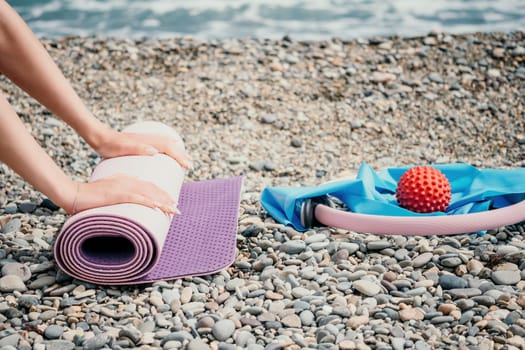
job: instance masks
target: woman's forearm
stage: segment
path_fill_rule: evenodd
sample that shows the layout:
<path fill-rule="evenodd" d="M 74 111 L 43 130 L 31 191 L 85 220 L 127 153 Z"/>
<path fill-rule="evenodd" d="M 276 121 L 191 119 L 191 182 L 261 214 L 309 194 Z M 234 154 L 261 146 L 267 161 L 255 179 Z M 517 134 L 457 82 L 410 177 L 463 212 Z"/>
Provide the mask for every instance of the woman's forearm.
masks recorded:
<path fill-rule="evenodd" d="M 22 19 L 4 0 L 0 0 L 0 71 L 20 87 L 56 114 L 72 127 L 92 146 L 96 149 L 101 141 L 101 132 L 107 130 L 103 124 L 92 115 L 60 71 L 47 52 Z"/>
<path fill-rule="evenodd" d="M 0 160 L 6 164 L 30 183 L 38 190 L 46 194 L 53 202 L 67 210 L 72 207 L 75 198 L 76 184 L 68 177 L 64 173 L 53 161 L 38 144 L 29 133 L 4 96 L 0 92 Z"/>

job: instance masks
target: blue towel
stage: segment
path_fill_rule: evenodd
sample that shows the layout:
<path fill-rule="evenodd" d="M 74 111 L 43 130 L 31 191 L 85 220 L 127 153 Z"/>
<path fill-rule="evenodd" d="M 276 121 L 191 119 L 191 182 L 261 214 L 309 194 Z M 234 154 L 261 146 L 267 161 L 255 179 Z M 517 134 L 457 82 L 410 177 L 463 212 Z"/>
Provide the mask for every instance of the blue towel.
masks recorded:
<path fill-rule="evenodd" d="M 301 206 L 305 199 L 331 195 L 342 201 L 352 212 L 375 215 L 398 216 L 419 216 L 463 214 L 486 211 L 490 209 L 500 208 L 517 203 L 525 199 L 525 168 L 521 168 L 505 170 L 499 169 L 486 169 L 480 170 L 464 163 L 432 165 L 438 169 L 447 177 L 451 185 L 452 198 L 446 212 L 439 212 L 424 214 L 416 213 L 398 206 L 395 196 L 397 183 L 402 174 L 411 167 L 390 168 L 378 173 L 363 162 L 355 179 L 347 179 L 324 183 L 318 186 L 298 187 L 268 187 L 263 190 L 261 198 L 262 207 L 277 221 L 286 225 L 291 225 L 298 230 L 305 230 L 300 221 Z"/>

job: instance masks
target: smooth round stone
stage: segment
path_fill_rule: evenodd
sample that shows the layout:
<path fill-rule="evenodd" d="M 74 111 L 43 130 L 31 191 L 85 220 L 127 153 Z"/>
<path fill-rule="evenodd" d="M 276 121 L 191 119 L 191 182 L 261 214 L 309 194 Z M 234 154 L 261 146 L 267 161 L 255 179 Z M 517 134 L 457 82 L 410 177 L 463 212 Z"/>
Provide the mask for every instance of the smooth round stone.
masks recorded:
<path fill-rule="evenodd" d="M 372 241 L 368 242 L 367 247 L 368 250 L 380 250 L 384 249 L 389 248 L 392 246 L 391 242 L 390 242 L 386 240 L 379 240 L 375 241 Z"/>
<path fill-rule="evenodd" d="M 460 299 L 456 301 L 456 305 L 462 310 L 468 310 L 474 307 L 475 306 L 475 302 L 471 299 Z"/>
<path fill-rule="evenodd" d="M 327 247 L 328 246 L 330 242 L 329 241 L 325 241 L 323 242 L 315 242 L 309 245 L 310 248 L 314 251 L 318 251 L 323 249 Z"/>
<path fill-rule="evenodd" d="M 187 350 L 209 350 L 210 348 L 210 346 L 201 339 L 192 339 L 187 346 Z"/>
<path fill-rule="evenodd" d="M 101 349 L 105 345 L 112 339 L 106 334 L 102 333 L 95 336 L 86 340 L 83 345 L 83 349 L 86 350 L 94 350 Z"/>
<path fill-rule="evenodd" d="M 446 293 L 448 293 L 454 298 L 467 298 L 480 295 L 482 294 L 481 290 L 478 288 L 461 288 L 457 289 L 451 289 Z"/>
<path fill-rule="evenodd" d="M 359 250 L 359 245 L 355 243 L 347 242 L 342 242 L 339 246 L 339 248 L 348 251 L 349 255 L 351 255 L 355 253 L 355 252 Z"/>
<path fill-rule="evenodd" d="M 301 300 L 297 300 L 293 303 L 293 307 L 296 312 L 306 310 L 310 308 L 310 303 Z"/>
<path fill-rule="evenodd" d="M 29 267 L 24 264 L 14 262 L 10 263 L 6 263 L 2 268 L 2 276 L 11 275 L 15 275 L 21 278 L 24 282 L 30 279 L 32 274 L 30 269 L 29 268 Z"/>
<path fill-rule="evenodd" d="M 397 311 L 387 307 L 383 309 L 383 312 L 388 315 L 388 316 L 392 321 L 396 321 L 399 320 L 399 312 L 397 312 Z"/>
<path fill-rule="evenodd" d="M 212 332 L 215 338 L 220 341 L 224 341 L 229 338 L 230 338 L 233 333 L 235 329 L 235 324 L 230 320 L 226 319 L 216 322 L 212 329 Z"/>
<path fill-rule="evenodd" d="M 417 257 L 413 259 L 412 264 L 413 267 L 418 268 L 423 266 L 430 262 L 433 256 L 433 254 L 429 252 L 427 252 L 417 256 Z"/>
<path fill-rule="evenodd" d="M 44 334 L 45 338 L 50 339 L 57 339 L 61 337 L 64 331 L 63 327 L 62 327 L 58 325 L 51 325 L 45 328 Z"/>
<path fill-rule="evenodd" d="M 0 279 L 0 291 L 3 292 L 11 292 L 16 291 L 23 292 L 27 290 L 27 288 L 24 283 L 22 279 L 18 276 L 14 275 L 8 275 L 1 278 Z"/>
<path fill-rule="evenodd" d="M 54 276 L 43 276 L 30 283 L 28 287 L 31 289 L 37 289 L 50 286 L 56 282 L 56 280 Z"/>
<path fill-rule="evenodd" d="M 468 271 L 473 275 L 476 276 L 480 273 L 484 266 L 483 265 L 480 261 L 475 259 L 472 259 L 468 261 L 466 266 Z"/>
<path fill-rule="evenodd" d="M 5 335 L 0 333 L 0 348 L 10 346 L 15 347 L 19 343 L 22 338 L 21 337 L 18 333 L 8 333 Z"/>
<path fill-rule="evenodd" d="M 452 275 L 446 274 L 442 274 L 444 275 L 439 276 L 438 284 L 445 290 L 459 288 L 467 288 L 469 283 L 465 280 L 459 277 Z"/>
<path fill-rule="evenodd" d="M 292 289 L 292 295 L 296 298 L 301 298 L 312 294 L 312 291 L 303 287 L 297 287 Z"/>
<path fill-rule="evenodd" d="M 300 318 L 301 324 L 305 326 L 309 326 L 314 325 L 315 321 L 315 317 L 313 313 L 309 310 L 305 310 L 301 312 L 299 316 Z"/>
<path fill-rule="evenodd" d="M 290 240 L 280 245 L 279 249 L 283 252 L 287 253 L 288 254 L 297 254 L 303 252 L 306 248 L 306 244 L 304 241 L 298 240 Z"/>
<path fill-rule="evenodd" d="M 342 292 L 344 292 L 348 291 L 352 287 L 352 283 L 348 282 L 342 282 L 336 285 L 336 289 Z"/>
<path fill-rule="evenodd" d="M 348 260 L 349 255 L 350 255 L 348 251 L 344 249 L 339 249 L 333 254 L 332 259 L 333 259 L 335 263 L 342 263 Z"/>
<path fill-rule="evenodd" d="M 240 278 L 234 278 L 226 283 L 226 286 L 225 286 L 228 291 L 235 291 L 237 287 L 242 287 L 246 284 L 245 280 L 244 280 Z"/>
<path fill-rule="evenodd" d="M 197 324 L 196 323 L 197 328 L 211 328 L 215 325 L 215 321 L 212 317 L 208 316 L 204 316 L 198 319 Z"/>
<path fill-rule="evenodd" d="M 16 232 L 20 231 L 22 224 L 21 220 L 17 218 L 13 218 L 2 227 L 2 232 L 5 233 L 9 233 Z"/>
<path fill-rule="evenodd" d="M 16 203 L 8 203 L 3 209 L 5 214 L 15 214 L 18 210 L 18 205 L 17 207 Z M 3 229 L 2 232 L 4 232 Z"/>
<path fill-rule="evenodd" d="M 294 328 L 301 328 L 301 320 L 297 315 L 293 314 L 283 317 L 281 321 L 284 326 Z"/>
<path fill-rule="evenodd" d="M 244 348 L 249 344 L 251 344 L 256 343 L 256 339 L 254 335 L 250 332 L 245 330 L 241 330 L 236 334 L 235 339 L 235 343 L 239 346 L 243 348 Z"/>
<path fill-rule="evenodd" d="M 310 244 L 318 242 L 322 242 L 326 240 L 327 239 L 326 235 L 320 233 L 309 236 L 305 239 L 305 243 L 309 245 Z"/>
<path fill-rule="evenodd" d="M 513 285 L 517 283 L 521 280 L 521 274 L 519 270 L 499 270 L 497 271 L 493 271 L 491 275 L 491 278 L 494 283 L 500 285 Z"/>
<path fill-rule="evenodd" d="M 172 289 L 165 289 L 162 293 L 162 298 L 165 304 L 170 305 L 172 302 L 180 297 L 181 301 L 182 303 L 182 296 L 181 298 L 179 294 L 178 290 Z"/>
<path fill-rule="evenodd" d="M 462 264 L 462 260 L 458 257 L 449 257 L 445 258 L 440 261 L 441 265 L 445 266 L 446 267 L 456 267 Z"/>
<path fill-rule="evenodd" d="M 433 317 L 430 322 L 433 324 L 447 323 L 455 321 L 453 316 L 435 316 L 437 317 Z"/>
<path fill-rule="evenodd" d="M 427 288 L 425 287 L 420 287 L 416 288 L 410 289 L 405 292 L 405 295 L 410 296 L 417 296 L 425 294 L 427 292 Z"/>
<path fill-rule="evenodd" d="M 519 248 L 515 246 L 509 245 L 504 245 L 500 246 L 496 246 L 496 253 L 500 255 L 504 255 L 514 253 L 519 252 Z"/>
<path fill-rule="evenodd" d="M 18 206 L 18 210 L 22 213 L 33 213 L 38 206 L 36 203 L 28 202 L 23 202 Z"/>
<path fill-rule="evenodd" d="M 483 295 L 479 296 L 476 296 L 472 297 L 472 300 L 477 303 L 481 305 L 483 305 L 489 307 L 495 304 L 496 303 L 496 299 L 489 295 Z"/>
<path fill-rule="evenodd" d="M 470 310 L 468 310 L 462 314 L 458 322 L 458 323 L 463 325 L 468 323 L 471 322 L 475 314 L 474 311 Z"/>
<path fill-rule="evenodd" d="M 398 261 L 405 260 L 407 260 L 409 257 L 409 251 L 403 248 L 395 251 L 394 256 Z"/>
<path fill-rule="evenodd" d="M 360 292 L 361 293 L 367 296 L 373 296 L 380 293 L 382 288 L 378 285 L 372 282 L 365 280 L 359 280 L 354 282 L 353 283 L 353 288 Z"/>
<path fill-rule="evenodd" d="M 514 324 L 519 320 L 521 319 L 521 314 L 518 312 L 514 311 L 510 313 L 504 318 L 503 322 L 508 325 Z"/>
<path fill-rule="evenodd" d="M 430 348 L 428 344 L 425 341 L 419 340 L 415 342 L 415 349 L 418 350 L 430 350 Z"/>
<path fill-rule="evenodd" d="M 404 338 L 394 337 L 391 340 L 392 349 L 395 350 L 403 350 L 405 345 L 405 340 Z"/>

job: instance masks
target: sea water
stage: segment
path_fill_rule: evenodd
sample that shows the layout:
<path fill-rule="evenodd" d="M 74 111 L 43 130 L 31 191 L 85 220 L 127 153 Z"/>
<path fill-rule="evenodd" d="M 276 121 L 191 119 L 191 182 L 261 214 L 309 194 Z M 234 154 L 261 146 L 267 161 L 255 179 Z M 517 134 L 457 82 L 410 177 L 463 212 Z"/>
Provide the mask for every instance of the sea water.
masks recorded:
<path fill-rule="evenodd" d="M 40 37 L 52 37 L 70 35 L 94 35 L 132 38 L 190 36 L 199 39 L 237 38 L 242 37 L 277 38 L 287 35 L 299 40 L 315 40 L 335 37 L 345 39 L 389 35 L 417 36 L 424 35 L 433 30 L 457 33 L 481 31 L 485 32 L 500 31 L 507 32 L 525 29 L 525 0 L 324 0 L 311 1 L 293 0 L 80 0 L 8 0 Z"/>

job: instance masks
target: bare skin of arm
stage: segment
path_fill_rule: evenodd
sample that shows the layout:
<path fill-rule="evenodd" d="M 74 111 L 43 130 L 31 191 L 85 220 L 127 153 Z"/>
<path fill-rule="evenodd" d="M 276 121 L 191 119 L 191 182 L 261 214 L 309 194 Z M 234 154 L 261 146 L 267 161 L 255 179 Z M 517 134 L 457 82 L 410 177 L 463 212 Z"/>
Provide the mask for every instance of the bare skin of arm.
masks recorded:
<path fill-rule="evenodd" d="M 167 136 L 121 133 L 107 127 L 100 121 L 94 117 L 75 92 L 54 62 L 26 24 L 4 0 L 0 0 L 0 71 L 16 84 L 71 126 L 91 146 L 104 158 L 108 158 L 127 155 L 153 155 L 159 152 L 164 153 L 174 158 L 185 168 L 191 167 L 191 159 L 178 145 L 178 140 Z M 176 213 L 176 205 L 166 193 L 153 184 L 125 176 L 118 176 L 89 183 L 80 183 L 72 181 L 52 160 L 31 136 L 4 96 L 0 94 L 0 160 L 10 167 L 36 188 L 69 213 L 76 212 L 95 207 L 128 202 L 159 208 L 170 213 Z"/>

